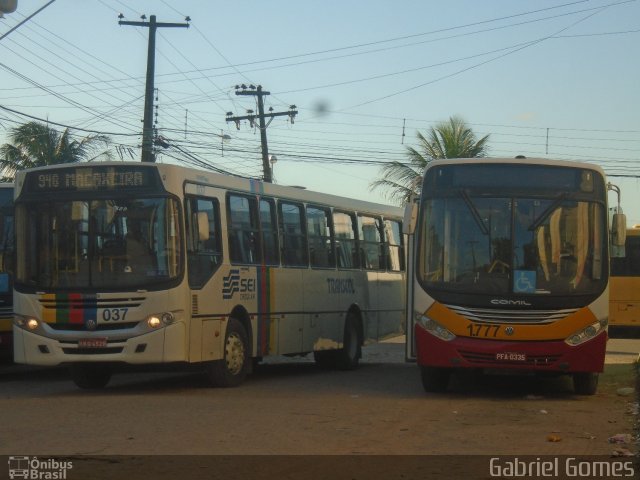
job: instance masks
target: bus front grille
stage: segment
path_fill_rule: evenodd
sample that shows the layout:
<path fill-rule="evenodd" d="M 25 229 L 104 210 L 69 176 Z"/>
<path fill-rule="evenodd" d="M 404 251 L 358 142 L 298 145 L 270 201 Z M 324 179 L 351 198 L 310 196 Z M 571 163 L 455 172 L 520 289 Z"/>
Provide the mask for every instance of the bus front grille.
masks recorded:
<path fill-rule="evenodd" d="M 455 305 L 445 305 L 456 313 L 475 323 L 498 324 L 506 323 L 511 324 L 549 324 L 573 314 L 579 309 L 541 310 L 487 309 L 468 307 L 463 307 Z"/>
<path fill-rule="evenodd" d="M 91 331 L 98 331 L 121 330 L 135 328 L 138 324 L 138 322 L 114 322 L 116 323 L 104 324 L 99 324 Z M 51 329 L 59 331 L 87 331 L 91 330 L 84 323 L 80 324 L 76 323 L 51 323 L 47 324 Z"/>
<path fill-rule="evenodd" d="M 124 347 L 108 347 L 104 348 L 61 348 L 65 354 L 78 355 L 87 355 L 110 354 L 115 354 L 122 353 Z"/>

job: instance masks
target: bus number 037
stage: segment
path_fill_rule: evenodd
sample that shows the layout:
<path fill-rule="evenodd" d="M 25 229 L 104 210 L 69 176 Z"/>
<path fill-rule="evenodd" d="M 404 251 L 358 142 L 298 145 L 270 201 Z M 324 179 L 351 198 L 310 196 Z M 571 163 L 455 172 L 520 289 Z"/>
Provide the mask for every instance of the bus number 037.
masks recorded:
<path fill-rule="evenodd" d="M 116 322 L 125 320 L 126 315 L 128 311 L 128 308 L 114 308 L 110 309 L 102 309 L 102 319 L 106 322 L 111 321 Z"/>

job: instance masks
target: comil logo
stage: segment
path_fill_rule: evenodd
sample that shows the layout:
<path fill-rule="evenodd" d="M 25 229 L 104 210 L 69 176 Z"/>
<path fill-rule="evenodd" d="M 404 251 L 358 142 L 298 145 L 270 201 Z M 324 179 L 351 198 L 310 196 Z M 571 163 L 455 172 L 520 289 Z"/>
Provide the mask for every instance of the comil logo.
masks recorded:
<path fill-rule="evenodd" d="M 9 479 L 16 479 L 45 480 L 63 480 L 67 479 L 67 471 L 73 469 L 72 462 L 53 459 L 42 460 L 37 457 L 19 456 L 10 456 L 8 460 Z"/>

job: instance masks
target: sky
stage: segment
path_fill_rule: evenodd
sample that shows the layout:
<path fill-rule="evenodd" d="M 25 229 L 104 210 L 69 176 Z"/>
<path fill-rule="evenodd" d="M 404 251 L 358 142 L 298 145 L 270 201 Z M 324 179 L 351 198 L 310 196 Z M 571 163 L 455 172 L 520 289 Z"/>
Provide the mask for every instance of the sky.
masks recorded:
<path fill-rule="evenodd" d="M 95 133 L 107 134 L 126 158 L 140 159 L 140 152 L 149 28 L 117 24 L 120 13 L 126 21 L 140 21 L 143 14 L 162 23 L 183 23 L 189 15 L 189 28 L 157 28 L 155 70 L 157 132 L 170 146 L 158 152 L 157 161 L 209 168 L 256 178 L 263 176 L 259 130 L 247 122 L 226 122 L 227 115 L 244 116 L 248 108 L 257 111 L 255 96 L 236 95 L 236 85 L 262 85 L 266 109 L 281 114 L 295 105 L 297 116 L 277 115 L 267 127 L 269 153 L 277 158 L 272 167 L 276 183 L 389 204 L 388 191 L 371 188 L 385 162 L 407 161 L 407 147 L 417 146 L 416 135 L 455 115 L 462 117 L 479 137 L 489 134 L 489 156 L 555 158 L 599 164 L 622 191 L 622 205 L 629 225 L 640 224 L 640 66 L 636 56 L 640 45 L 640 0 L 529 1 L 478 0 L 325 0 L 321 2 L 290 0 L 223 2 L 215 0 L 57 0 L 0 41 L 0 144 L 7 142 L 11 127 L 39 118 L 80 138 Z M 18 0 L 18 9 L 0 19 L 0 37 L 44 5 L 49 0 Z"/>

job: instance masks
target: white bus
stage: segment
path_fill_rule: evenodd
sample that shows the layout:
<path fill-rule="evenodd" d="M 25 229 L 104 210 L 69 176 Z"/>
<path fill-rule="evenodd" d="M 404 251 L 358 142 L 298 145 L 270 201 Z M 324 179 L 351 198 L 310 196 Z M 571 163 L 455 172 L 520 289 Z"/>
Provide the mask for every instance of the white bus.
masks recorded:
<path fill-rule="evenodd" d="M 14 234 L 13 183 L 0 183 L 0 361 L 9 360 L 13 357 L 12 353 L 13 285 L 13 270 L 15 245 L 14 240 Z"/>
<path fill-rule="evenodd" d="M 267 356 L 312 353 L 320 365 L 348 369 L 357 367 L 362 345 L 402 332 L 404 305 L 404 250 L 401 232 L 401 211 L 397 208 L 171 165 L 126 162 L 39 167 L 18 173 L 15 185 L 17 252 L 15 287 L 14 358 L 17 363 L 44 365 L 70 364 L 73 380 L 80 388 L 101 388 L 109 382 L 114 364 L 157 364 L 174 362 L 203 363 L 214 386 L 234 386 L 241 383 L 255 362 Z"/>

